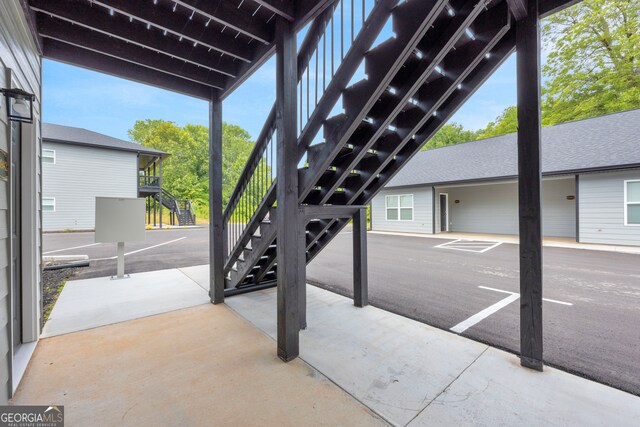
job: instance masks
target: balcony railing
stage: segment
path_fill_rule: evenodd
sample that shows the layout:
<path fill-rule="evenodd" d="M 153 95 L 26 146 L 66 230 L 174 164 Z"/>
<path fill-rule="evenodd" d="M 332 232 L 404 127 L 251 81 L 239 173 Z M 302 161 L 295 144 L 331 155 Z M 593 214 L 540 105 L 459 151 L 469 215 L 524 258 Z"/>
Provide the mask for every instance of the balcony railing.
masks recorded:
<path fill-rule="evenodd" d="M 159 189 L 160 187 L 160 176 L 142 175 L 140 176 L 139 177 L 139 188 L 152 189 Z"/>

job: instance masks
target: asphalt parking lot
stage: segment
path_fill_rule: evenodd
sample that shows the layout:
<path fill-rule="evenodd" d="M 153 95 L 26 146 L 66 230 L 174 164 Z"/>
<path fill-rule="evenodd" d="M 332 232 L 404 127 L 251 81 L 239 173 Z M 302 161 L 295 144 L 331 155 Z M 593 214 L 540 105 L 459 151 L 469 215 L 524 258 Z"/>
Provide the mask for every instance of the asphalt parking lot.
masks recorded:
<path fill-rule="evenodd" d="M 373 305 L 467 337 L 515 352 L 519 350 L 518 245 L 504 243 L 457 241 L 423 237 L 396 236 L 368 233 L 369 296 Z M 544 247 L 544 291 L 543 296 L 544 358 L 550 364 L 640 396 L 640 255 L 573 249 Z M 309 265 L 307 275 L 309 282 L 345 295 L 352 295 L 352 237 L 350 233 L 341 233 Z"/>
<path fill-rule="evenodd" d="M 519 346 L 518 257 L 517 245 L 504 243 L 387 235 L 368 233 L 369 285 L 370 303 L 376 306 L 464 336 L 515 352 Z M 635 394 L 640 394 L 640 255 L 561 248 L 544 248 L 544 357 L 549 364 Z M 125 245 L 126 273 L 208 264 L 208 228 L 150 230 L 145 241 Z M 91 268 L 81 269 L 78 279 L 116 274 L 116 244 L 95 244 L 93 233 L 54 233 L 44 235 L 43 248 L 45 255 L 87 254 L 91 260 Z M 343 232 L 308 266 L 308 282 L 345 295 L 350 295 L 352 284 L 352 234 Z"/>
<path fill-rule="evenodd" d="M 208 226 L 196 228 L 157 230 L 146 230 L 146 241 L 125 244 L 125 274 L 198 265 L 208 264 Z M 76 278 L 89 278 L 116 275 L 116 243 L 95 244 L 94 232 L 72 232 L 70 233 L 44 233 L 43 238 L 43 256 L 76 255 L 87 255 L 90 260 L 90 268 L 80 269 Z"/>

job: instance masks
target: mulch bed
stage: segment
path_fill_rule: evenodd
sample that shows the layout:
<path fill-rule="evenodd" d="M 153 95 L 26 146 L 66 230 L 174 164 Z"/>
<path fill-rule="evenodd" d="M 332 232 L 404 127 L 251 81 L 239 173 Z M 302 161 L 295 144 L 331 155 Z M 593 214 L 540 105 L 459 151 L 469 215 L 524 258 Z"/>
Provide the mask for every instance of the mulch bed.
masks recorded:
<path fill-rule="evenodd" d="M 79 268 L 66 268 L 68 269 L 50 270 L 44 270 L 42 274 L 43 298 L 43 312 L 42 327 L 46 323 L 55 304 L 59 296 L 67 281 L 75 275 Z M 51 265 L 55 263 L 49 263 L 46 265 Z"/>

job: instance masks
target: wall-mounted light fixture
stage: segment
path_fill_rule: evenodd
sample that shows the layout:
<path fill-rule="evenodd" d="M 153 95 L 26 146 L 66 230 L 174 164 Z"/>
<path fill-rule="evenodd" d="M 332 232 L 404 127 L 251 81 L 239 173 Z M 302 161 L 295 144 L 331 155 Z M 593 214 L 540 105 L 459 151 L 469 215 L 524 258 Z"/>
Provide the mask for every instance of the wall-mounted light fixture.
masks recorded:
<path fill-rule="evenodd" d="M 13 121 L 29 123 L 33 123 L 33 103 L 35 96 L 32 94 L 20 89 L 0 89 L 0 92 L 6 97 L 7 113 L 9 120 Z"/>

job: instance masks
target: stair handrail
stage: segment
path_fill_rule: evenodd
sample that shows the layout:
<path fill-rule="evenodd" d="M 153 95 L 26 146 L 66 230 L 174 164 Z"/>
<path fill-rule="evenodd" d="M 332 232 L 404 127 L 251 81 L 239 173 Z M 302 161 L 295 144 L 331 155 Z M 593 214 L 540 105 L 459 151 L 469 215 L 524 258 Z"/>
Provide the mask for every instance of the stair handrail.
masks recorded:
<path fill-rule="evenodd" d="M 367 11 L 364 1 L 360 12 L 361 28 L 356 32 L 355 11 L 355 1 L 336 0 L 320 16 L 313 21 L 298 52 L 298 69 L 300 130 L 304 124 L 304 106 L 308 116 L 310 112 L 310 83 L 311 65 L 315 57 L 314 92 L 315 97 L 314 108 L 318 105 L 318 100 L 322 98 L 327 87 L 326 71 L 330 66 L 329 83 L 342 63 L 360 32 L 365 27 L 371 13 L 382 2 L 388 3 L 393 0 L 376 0 L 374 7 Z M 227 256 L 231 262 L 239 253 L 239 246 L 246 244 L 248 235 L 253 233 L 254 229 L 249 230 L 246 225 L 253 224 L 258 213 L 264 214 L 275 200 L 275 178 L 274 173 L 275 157 L 274 136 L 275 130 L 275 103 L 270 112 L 223 213 L 223 221 L 229 241 Z M 340 18 L 340 38 L 338 42 L 341 54 L 336 58 L 334 42 L 335 36 L 333 28 L 339 14 Z M 345 31 L 345 6 L 354 8 L 350 11 L 351 21 L 350 41 L 344 39 L 350 34 Z M 321 54 L 323 67 L 322 85 L 320 85 L 318 70 Z M 327 63 L 327 40 L 330 36 L 330 59 Z M 303 90 L 305 76 L 306 78 L 307 96 L 305 104 Z M 347 50 L 343 48 L 347 43 Z"/>
<path fill-rule="evenodd" d="M 223 220 L 227 221 L 232 208 L 240 196 L 241 189 L 239 184 L 248 181 L 255 169 L 264 152 L 264 147 L 269 141 L 275 131 L 276 106 L 274 102 L 253 148 L 238 179 L 238 183 L 234 189 L 230 197 L 223 215 Z M 311 54 L 319 41 L 319 37 L 320 29 L 326 27 L 335 7 L 339 0 L 334 0 L 334 4 L 326 8 L 324 12 L 314 20 L 305 37 L 300 47 L 298 57 L 298 81 L 302 75 L 301 71 L 307 67 L 311 58 Z"/>

